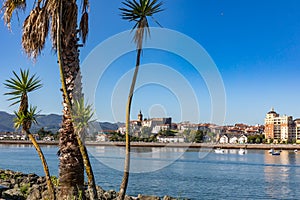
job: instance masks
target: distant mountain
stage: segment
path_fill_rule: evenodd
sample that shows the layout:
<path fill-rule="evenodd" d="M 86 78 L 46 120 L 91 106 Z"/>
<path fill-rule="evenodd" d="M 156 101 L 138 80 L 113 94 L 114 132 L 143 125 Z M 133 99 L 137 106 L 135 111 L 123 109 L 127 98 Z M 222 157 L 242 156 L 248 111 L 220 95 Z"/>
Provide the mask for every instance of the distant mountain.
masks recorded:
<path fill-rule="evenodd" d="M 37 119 L 38 124 L 33 124 L 32 129 L 32 131 L 34 131 L 38 130 L 43 127 L 44 127 L 45 130 L 48 130 L 54 132 L 54 133 L 57 132 L 60 127 L 61 119 L 62 117 L 59 115 L 53 114 L 49 114 L 51 115 L 37 115 L 36 119 Z M 0 132 L 6 132 L 6 131 L 10 132 L 15 131 L 13 119 L 15 118 L 15 115 L 6 113 L 7 112 L 0 111 Z"/>
<path fill-rule="evenodd" d="M 55 133 L 59 130 L 61 122 L 62 116 L 60 115 L 54 114 L 51 114 L 47 115 L 39 115 L 37 116 L 37 120 L 38 124 L 32 126 L 32 131 L 36 131 L 42 128 L 42 127 L 46 130 L 51 131 Z M 15 115 L 0 111 L 0 132 L 10 132 L 15 131 L 13 124 L 13 120 L 15 117 Z M 101 122 L 95 122 L 95 128 L 99 130 L 117 130 L 119 126 L 123 126 L 123 123 L 119 123 Z"/>

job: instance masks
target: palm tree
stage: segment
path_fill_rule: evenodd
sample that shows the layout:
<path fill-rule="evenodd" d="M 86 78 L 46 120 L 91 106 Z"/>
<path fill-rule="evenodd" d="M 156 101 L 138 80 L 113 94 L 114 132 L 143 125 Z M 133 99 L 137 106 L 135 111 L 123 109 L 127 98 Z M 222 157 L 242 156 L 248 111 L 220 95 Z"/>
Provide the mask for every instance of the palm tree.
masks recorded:
<path fill-rule="evenodd" d="M 121 12 L 122 19 L 130 21 L 134 21 L 135 23 L 133 30 L 135 30 L 134 41 L 136 44 L 137 50 L 136 65 L 128 97 L 127 101 L 126 112 L 126 150 L 124 166 L 124 173 L 122 181 L 120 188 L 118 199 L 124 199 L 128 183 L 129 174 L 130 166 L 130 138 L 129 134 L 130 130 L 130 115 L 132 99 L 139 68 L 140 64 L 140 60 L 142 49 L 143 41 L 146 36 L 150 34 L 150 30 L 147 17 L 153 17 L 153 15 L 161 11 L 162 2 L 158 2 L 157 0 L 139 0 L 139 2 L 136 0 L 126 0 L 122 3 L 126 8 L 120 8 Z"/>
<path fill-rule="evenodd" d="M 34 4 L 33 8 L 23 24 L 22 45 L 25 52 L 30 58 L 36 59 L 43 49 L 49 32 L 51 33 L 52 45 L 57 52 L 63 96 L 63 109 L 62 128 L 60 129 L 59 152 L 59 198 L 65 199 L 78 196 L 79 191 L 83 189 L 84 181 L 84 166 L 82 156 L 80 152 L 71 114 L 72 107 L 74 100 L 82 98 L 81 87 L 81 79 L 79 61 L 79 54 L 78 47 L 81 46 L 78 42 L 78 33 L 85 44 L 88 32 L 88 20 L 89 0 L 82 0 L 82 8 L 80 21 L 78 29 L 78 1 L 74 0 L 37 0 Z M 3 6 L 5 22 L 9 28 L 13 11 L 26 8 L 26 0 L 5 0 Z"/>
<path fill-rule="evenodd" d="M 31 133 L 30 130 L 32 123 L 36 123 L 36 107 L 32 107 L 28 108 L 28 93 L 36 90 L 42 87 L 39 79 L 34 75 L 29 78 L 29 70 L 24 71 L 20 70 L 20 77 L 13 71 L 15 78 L 11 78 L 7 80 L 4 84 L 10 91 L 10 92 L 4 94 L 14 96 L 7 100 L 14 101 L 11 105 L 14 105 L 20 102 L 19 111 L 15 113 L 16 117 L 14 121 L 15 121 L 15 128 L 19 128 L 22 127 L 22 130 L 30 140 L 35 148 L 42 162 L 48 188 L 48 192 L 51 199 L 55 199 L 54 187 L 51 180 L 49 171 L 47 163 L 42 151 L 35 138 Z"/>
<path fill-rule="evenodd" d="M 93 172 L 86 147 L 83 143 L 84 142 L 87 131 L 88 128 L 93 121 L 94 120 L 91 120 L 93 116 L 92 107 L 91 105 L 86 105 L 84 104 L 84 100 L 83 98 L 75 101 L 74 104 L 72 108 L 72 117 L 75 130 L 75 131 L 77 135 L 77 139 L 83 159 L 87 176 L 88 180 L 88 187 L 89 195 L 91 200 L 98 199 L 97 197 L 97 193 L 95 181 Z"/>

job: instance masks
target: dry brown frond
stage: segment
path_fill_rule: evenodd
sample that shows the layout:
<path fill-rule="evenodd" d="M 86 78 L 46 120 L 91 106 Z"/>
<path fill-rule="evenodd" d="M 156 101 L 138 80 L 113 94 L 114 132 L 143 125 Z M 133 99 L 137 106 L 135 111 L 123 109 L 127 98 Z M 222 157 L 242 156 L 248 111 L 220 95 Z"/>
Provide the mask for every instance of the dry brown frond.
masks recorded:
<path fill-rule="evenodd" d="M 69 42 L 70 38 L 74 33 L 75 35 L 77 24 L 77 18 L 78 8 L 76 2 L 67 1 L 63 1 L 63 5 L 62 22 L 62 28 L 63 38 L 62 42 L 67 46 Z"/>
<path fill-rule="evenodd" d="M 89 12 L 89 0 L 82 0 L 82 13 Z"/>
<path fill-rule="evenodd" d="M 87 37 L 89 29 L 88 24 L 88 14 L 86 11 L 82 16 L 80 22 L 80 29 L 79 34 L 82 39 L 82 42 L 85 44 Z"/>
<path fill-rule="evenodd" d="M 34 58 L 35 60 L 42 50 L 44 48 L 49 29 L 49 16 L 45 7 L 41 8 L 38 6 L 32 10 L 30 14 L 25 20 L 23 26 L 22 44 L 25 52 L 28 56 L 29 57 Z"/>
<path fill-rule="evenodd" d="M 13 12 L 17 9 L 21 9 L 25 10 L 26 6 L 26 1 L 24 0 L 5 0 L 1 9 L 2 10 L 4 10 L 4 21 L 8 28 L 9 29 L 11 29 L 11 20 Z"/>

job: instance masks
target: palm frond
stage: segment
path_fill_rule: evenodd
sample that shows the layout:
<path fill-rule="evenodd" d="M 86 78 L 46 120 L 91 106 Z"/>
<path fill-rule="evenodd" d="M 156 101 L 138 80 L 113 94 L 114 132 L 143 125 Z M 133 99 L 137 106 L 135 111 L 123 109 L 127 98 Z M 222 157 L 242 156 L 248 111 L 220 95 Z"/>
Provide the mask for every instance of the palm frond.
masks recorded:
<path fill-rule="evenodd" d="M 88 12 L 90 8 L 89 5 L 89 0 L 82 0 L 82 13 Z"/>
<path fill-rule="evenodd" d="M 163 3 L 156 0 L 139 0 L 139 2 L 136 0 L 125 0 L 125 2 L 122 2 L 125 7 L 121 8 L 119 8 L 121 11 L 121 15 L 122 19 L 126 20 L 130 21 L 128 22 L 134 21 L 136 22 L 132 29 L 133 30 L 135 30 L 134 41 L 136 44 L 138 49 L 141 49 L 142 47 L 143 40 L 150 36 L 150 30 L 148 21 L 147 17 L 151 17 L 154 20 L 153 15 L 164 10 L 160 7 L 162 7 Z M 154 22 L 161 26 L 155 19 Z"/>
<path fill-rule="evenodd" d="M 22 101 L 21 97 L 28 93 L 41 88 L 42 86 L 41 82 L 37 76 L 36 78 L 36 74 L 30 76 L 29 70 L 24 70 L 20 69 L 20 75 L 19 75 L 14 71 L 13 70 L 14 77 L 7 80 L 6 80 L 4 84 L 6 88 L 10 90 L 10 91 L 4 94 L 5 95 L 14 96 L 10 98 L 9 97 L 8 101 L 15 101 L 10 105 L 14 105 Z"/>
<path fill-rule="evenodd" d="M 24 11 L 26 7 L 26 0 L 5 0 L 1 9 L 2 12 L 4 9 L 4 16 L 3 16 L 5 24 L 7 25 L 8 29 L 11 29 L 11 20 L 13 12 L 18 10 L 22 10 Z"/>
<path fill-rule="evenodd" d="M 49 14 L 46 8 L 47 7 L 44 7 L 40 8 L 38 4 L 30 13 L 30 14 L 25 20 L 23 24 L 22 45 L 25 52 L 30 58 L 36 59 L 43 49 L 45 45 L 46 40 L 49 30 L 49 20 L 50 22 Z"/>
<path fill-rule="evenodd" d="M 14 111 L 16 118 L 14 118 L 14 127 L 17 129 L 21 127 L 22 126 L 24 130 L 29 130 L 31 127 L 32 123 L 37 124 L 37 122 L 36 117 L 39 112 L 38 110 L 37 112 L 37 107 L 35 106 L 30 106 L 29 111 L 27 112 L 18 112 Z"/>
<path fill-rule="evenodd" d="M 93 119 L 92 121 L 93 114 L 94 114 L 92 110 L 92 105 L 85 104 L 84 102 L 84 98 L 80 98 L 82 99 L 76 100 L 74 102 L 72 108 L 72 119 L 77 133 L 79 133 L 83 130 L 89 127 L 90 123 L 94 121 Z"/>
<path fill-rule="evenodd" d="M 80 21 L 79 34 L 82 39 L 82 41 L 85 45 L 87 37 L 89 29 L 88 24 L 88 13 L 86 12 L 84 12 L 82 16 Z"/>

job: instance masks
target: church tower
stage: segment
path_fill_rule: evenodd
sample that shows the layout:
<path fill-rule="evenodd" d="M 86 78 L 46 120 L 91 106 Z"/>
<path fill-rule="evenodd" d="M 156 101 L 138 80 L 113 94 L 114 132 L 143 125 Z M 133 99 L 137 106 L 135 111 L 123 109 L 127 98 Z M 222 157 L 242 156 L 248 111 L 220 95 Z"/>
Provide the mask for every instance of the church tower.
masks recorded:
<path fill-rule="evenodd" d="M 143 115 L 141 111 L 141 109 L 138 115 L 138 122 L 142 122 L 143 120 Z"/>

